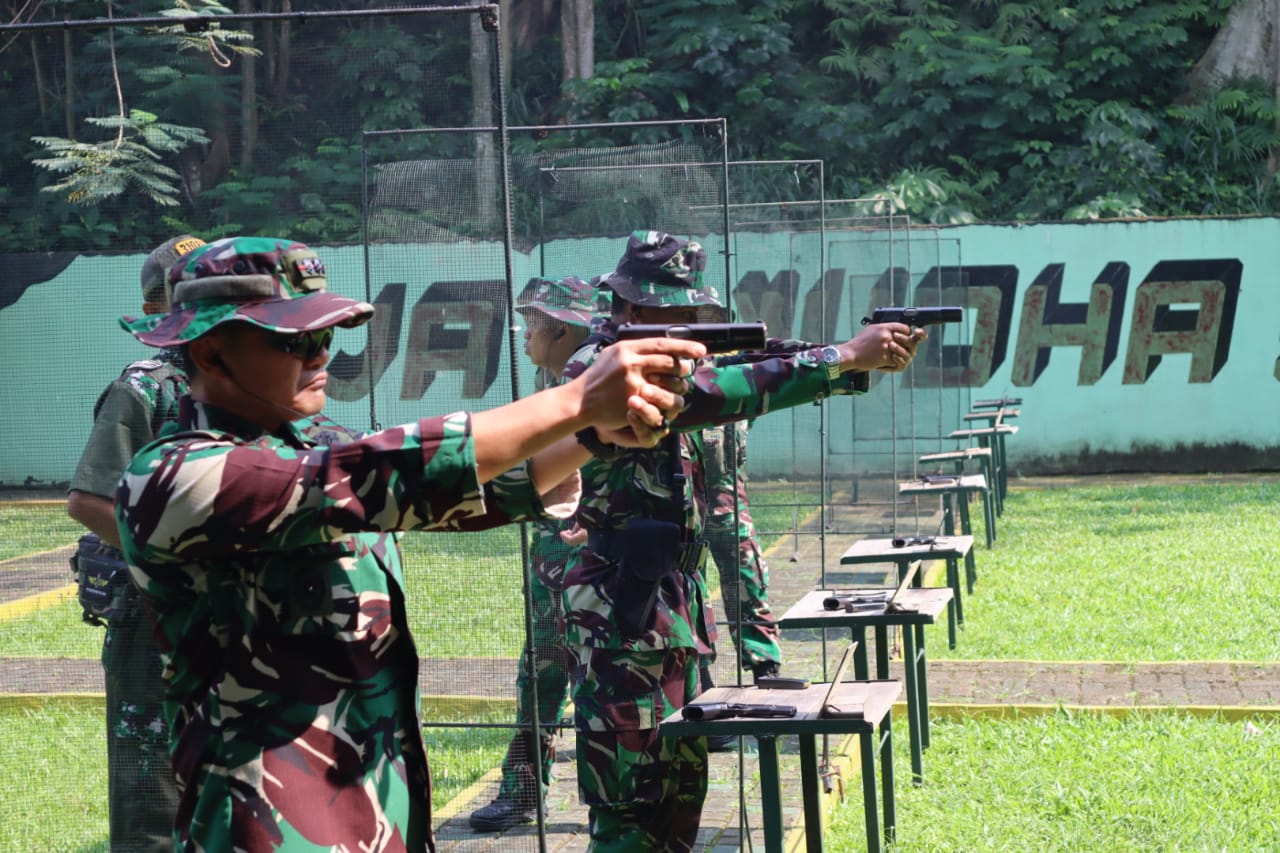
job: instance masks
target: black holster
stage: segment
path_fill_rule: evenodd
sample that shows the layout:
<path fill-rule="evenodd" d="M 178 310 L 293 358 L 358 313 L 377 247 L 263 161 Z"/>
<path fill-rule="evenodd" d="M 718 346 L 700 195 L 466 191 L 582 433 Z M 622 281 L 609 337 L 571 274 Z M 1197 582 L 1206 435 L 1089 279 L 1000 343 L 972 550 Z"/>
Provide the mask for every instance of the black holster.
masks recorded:
<path fill-rule="evenodd" d="M 680 436 L 672 432 L 664 440 L 670 496 L 669 520 L 637 517 L 630 518 L 625 528 L 607 531 L 594 531 L 590 534 L 589 547 L 617 564 L 619 573 L 614 603 L 615 619 L 623 637 L 635 640 L 649 630 L 663 578 L 679 573 L 690 574 L 699 570 L 704 563 L 708 546 L 703 538 L 694 539 L 685 526 L 685 476 L 682 468 Z"/>
<path fill-rule="evenodd" d="M 626 528 L 612 531 L 591 531 L 589 548 L 617 564 L 619 573 L 614 602 L 614 612 L 619 629 L 626 638 L 632 639 L 642 636 L 651 626 L 652 617 L 663 578 L 676 574 L 696 572 L 702 564 L 707 546 L 703 540 L 686 541 L 684 527 L 677 523 L 650 519 L 632 519 Z"/>

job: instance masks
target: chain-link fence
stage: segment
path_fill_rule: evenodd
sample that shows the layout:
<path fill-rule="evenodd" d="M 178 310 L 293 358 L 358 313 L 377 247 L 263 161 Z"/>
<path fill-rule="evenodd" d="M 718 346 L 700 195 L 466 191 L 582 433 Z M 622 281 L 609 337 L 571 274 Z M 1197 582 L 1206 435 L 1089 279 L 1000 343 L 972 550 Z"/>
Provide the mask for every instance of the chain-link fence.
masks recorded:
<path fill-rule="evenodd" d="M 363 329 L 343 330 L 334 343 L 326 415 L 357 429 L 508 401 L 514 396 L 504 190 L 503 105 L 496 5 L 225 15 L 195 5 L 198 14 L 177 21 L 142 3 L 115 6 L 113 20 L 33 20 L 3 31 L 6 115 L 46 141 L 6 155 L 0 203 L 0 348 L 9 365 L 1 394 L 0 512 L 6 534 L 0 555 L 0 713 L 9 735 L 0 746 L 0 849 L 105 850 L 123 811 L 139 820 L 166 808 L 150 783 L 128 789 L 133 803 L 108 807 L 108 768 L 127 763 L 142 776 L 168 773 L 165 740 L 152 708 L 104 707 L 104 657 L 120 650 L 104 649 L 104 629 L 84 623 L 68 559 L 83 528 L 69 517 L 66 495 L 93 422 L 97 396 L 127 365 L 155 355 L 118 328 L 118 316 L 142 314 L 140 272 L 148 251 L 178 233 L 271 235 L 306 242 L 319 251 L 330 291 L 362 299 L 376 281 L 377 319 Z M 440 727 L 427 735 L 435 774 L 433 800 L 443 824 L 456 797 L 499 764 L 507 740 L 482 724 L 514 717 L 514 660 L 524 640 L 519 527 L 483 534 L 403 536 L 411 629 L 424 655 L 424 715 Z M 426 214 L 397 225 L 402 242 L 373 244 L 380 222 L 366 219 L 363 132 L 404 125 L 491 128 L 484 132 L 453 135 L 430 156 L 472 163 L 472 183 L 450 183 L 445 222 Z M 475 690 L 481 674 L 472 662 L 499 659 L 506 690 Z M 123 699 L 140 695 L 157 674 L 119 668 Z M 423 156 L 401 143 L 397 149 L 406 161 Z M 101 5 L 87 4 L 64 12 L 98 13 Z"/>
<path fill-rule="evenodd" d="M 723 120 L 507 128 L 494 5 L 338 13 L 231 15 L 183 21 L 145 17 L 5 29 L 28 59 L 5 66 L 17 84 L 3 100 L 44 135 L 97 146 L 61 149 L 74 184 L 50 194 L 58 175 L 30 163 L 7 164 L 0 235 L 0 348 L 7 362 L 0 422 L 0 513 L 7 533 L 0 555 L 0 712 L 13 735 L 0 748 L 4 849 L 104 850 L 108 842 L 108 734 L 103 712 L 103 630 L 84 624 L 67 560 L 83 528 L 68 516 L 66 497 L 102 389 L 125 366 L 152 354 L 117 327 L 117 316 L 140 313 L 139 273 L 149 249 L 177 233 L 274 235 L 309 242 L 325 261 L 329 289 L 376 304 L 374 321 L 334 340 L 325 414 L 353 428 L 378 428 L 452 410 L 489 408 L 534 391 L 513 299 L 532 278 L 590 277 L 613 270 L 631 230 L 651 227 L 699 240 L 709 254 L 706 276 L 741 322 L 764 320 L 772 336 L 820 342 L 849 338 L 874 304 L 958 304 L 946 268 L 958 262 L 958 244 L 895 219 L 824 199 L 821 162 L 729 162 Z M 489 801 L 512 775 L 535 776 L 549 746 L 561 749 L 555 772 L 565 775 L 565 663 L 546 627 L 546 602 L 527 584 L 529 532 L 515 526 L 481 534 L 403 535 L 409 624 L 423 659 L 421 683 L 439 840 L 455 849 L 492 843 L 467 825 L 471 810 Z M 948 337 L 936 336 L 911 373 L 890 381 L 893 391 L 759 418 L 750 433 L 751 507 L 762 545 L 784 560 L 814 540 L 824 566 L 827 537 L 914 525 L 885 494 L 962 405 L 946 386 Z M 176 206 L 167 214 L 128 202 L 136 193 L 106 195 L 90 206 L 66 202 L 75 192 L 102 194 L 105 180 L 160 179 L 141 160 L 111 159 L 111 134 L 134 141 L 182 132 L 155 126 L 155 116 L 203 135 L 169 154 Z M 731 651 L 750 614 L 736 606 L 736 620 L 723 623 L 714 679 L 727 684 L 742 678 Z M 502 836 L 501 849 L 538 849 L 547 843 L 541 818 L 532 832 Z M 579 807 L 572 777 L 550 787 L 551 814 Z M 84 116 L 110 114 L 118 99 L 142 110 L 95 132 Z M 736 565 L 721 573 L 721 598 L 746 601 Z M 743 802 L 744 825 L 760 827 L 758 808 Z M 23 86 L 49 97 L 46 105 L 20 99 Z M 837 504 L 861 509 L 850 517 L 832 512 Z M 516 712 L 521 688 L 531 715 Z"/>

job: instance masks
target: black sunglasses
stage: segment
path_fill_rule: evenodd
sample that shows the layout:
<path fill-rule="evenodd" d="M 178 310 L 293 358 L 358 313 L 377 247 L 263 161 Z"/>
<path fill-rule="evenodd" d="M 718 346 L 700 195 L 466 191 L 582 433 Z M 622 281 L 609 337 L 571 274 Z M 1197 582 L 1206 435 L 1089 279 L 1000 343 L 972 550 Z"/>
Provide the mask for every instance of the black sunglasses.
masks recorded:
<path fill-rule="evenodd" d="M 328 350 L 334 336 L 334 330 L 331 326 L 323 329 L 289 335 L 276 333 L 268 333 L 267 338 L 268 343 L 277 350 L 296 357 L 304 361 L 310 361 L 317 357 L 321 352 Z"/>

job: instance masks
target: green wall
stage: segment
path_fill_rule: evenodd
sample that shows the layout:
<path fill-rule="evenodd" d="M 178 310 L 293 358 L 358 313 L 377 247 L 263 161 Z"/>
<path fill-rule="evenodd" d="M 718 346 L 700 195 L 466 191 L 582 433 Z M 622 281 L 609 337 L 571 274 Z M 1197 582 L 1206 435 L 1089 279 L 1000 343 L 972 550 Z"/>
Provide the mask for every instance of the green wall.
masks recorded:
<path fill-rule="evenodd" d="M 739 319 L 766 319 L 773 334 L 814 340 L 849 337 L 872 306 L 893 304 L 964 304 L 968 321 L 937 334 L 909 379 L 889 378 L 859 400 L 828 402 L 823 423 L 816 406 L 759 420 L 753 430 L 751 469 L 760 476 L 815 473 L 825 446 L 829 465 L 851 472 L 909 469 L 915 454 L 944 446 L 971 400 L 1008 394 L 1025 400 L 1010 454 L 1019 470 L 1180 469 L 1229 470 L 1280 466 L 1280 284 L 1280 223 L 1274 217 L 1075 224 L 981 225 L 939 229 L 862 229 L 831 223 L 826 232 L 734 233 L 727 272 L 721 240 L 708 237 L 709 281 L 724 291 L 727 278 Z M 497 405 L 511 397 L 504 257 L 499 244 L 465 243 L 372 247 L 368 298 L 379 300 L 379 319 L 368 327 L 339 332 L 328 413 L 351 425 L 393 424 L 428 414 Z M 147 350 L 118 328 L 115 317 L 138 309 L 139 253 L 113 256 L 0 258 L 0 346 L 6 368 L 0 378 L 0 484 L 68 480 L 90 426 L 92 401 L 107 381 Z M 515 256 L 514 278 L 519 287 L 531 274 L 588 276 L 612 268 L 624 245 L 620 238 L 548 243 L 539 254 Z M 360 247 L 321 247 L 332 290 L 365 297 L 365 251 Z M 521 392 L 529 393 L 531 371 L 519 353 Z"/>

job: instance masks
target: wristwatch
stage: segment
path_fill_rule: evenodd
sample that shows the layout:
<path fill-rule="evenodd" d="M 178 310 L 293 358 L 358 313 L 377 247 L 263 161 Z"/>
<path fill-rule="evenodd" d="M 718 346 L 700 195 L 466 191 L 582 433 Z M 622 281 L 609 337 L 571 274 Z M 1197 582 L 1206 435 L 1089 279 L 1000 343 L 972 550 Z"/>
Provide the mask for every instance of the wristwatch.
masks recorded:
<path fill-rule="evenodd" d="M 821 360 L 827 371 L 828 379 L 833 380 L 837 379 L 840 375 L 840 365 L 841 359 L 840 352 L 836 346 L 832 345 L 826 345 L 821 350 Z"/>

